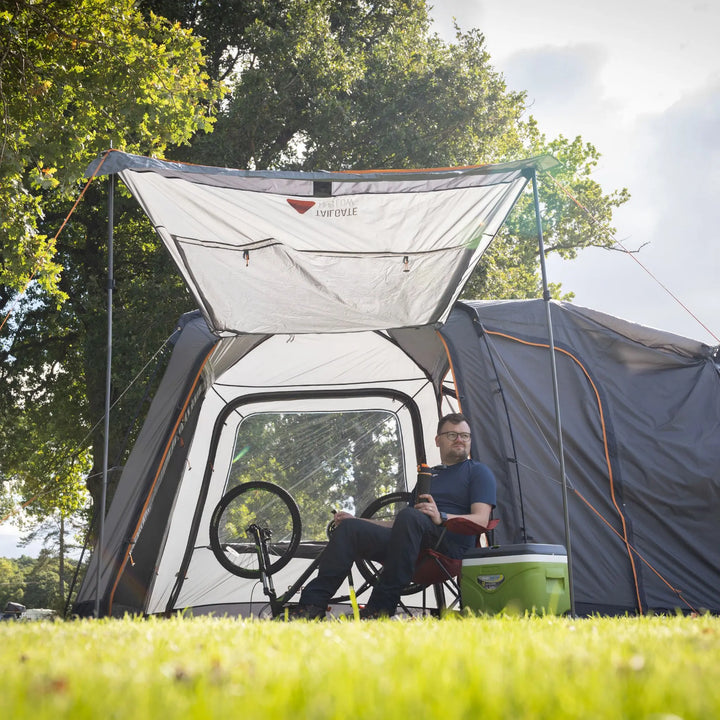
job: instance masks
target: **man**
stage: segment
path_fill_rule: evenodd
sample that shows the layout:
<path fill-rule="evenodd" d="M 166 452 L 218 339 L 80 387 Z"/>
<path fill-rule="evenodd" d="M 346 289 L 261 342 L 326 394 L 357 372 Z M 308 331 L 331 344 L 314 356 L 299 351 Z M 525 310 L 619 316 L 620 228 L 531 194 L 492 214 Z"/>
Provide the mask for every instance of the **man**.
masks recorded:
<path fill-rule="evenodd" d="M 415 499 L 415 504 L 403 509 L 391 525 L 371 520 L 356 518 L 345 512 L 337 512 L 334 522 L 336 527 L 320 560 L 318 574 L 302 591 L 299 606 L 289 609 L 290 619 L 317 619 L 325 616 L 328 603 L 348 575 L 353 563 L 362 557 L 383 563 L 383 569 L 366 606 L 360 613 L 363 618 L 391 616 L 395 613 L 403 589 L 410 584 L 420 550 L 437 545 L 448 519 L 461 516 L 486 527 L 496 502 L 496 482 L 491 470 L 484 464 L 469 459 L 472 432 L 466 419 L 460 412 L 444 416 L 439 422 L 435 441 L 439 451 L 442 465 L 434 468 L 429 493 Z M 473 543 L 473 538 L 446 531 L 437 549 L 450 557 L 460 558 Z"/>

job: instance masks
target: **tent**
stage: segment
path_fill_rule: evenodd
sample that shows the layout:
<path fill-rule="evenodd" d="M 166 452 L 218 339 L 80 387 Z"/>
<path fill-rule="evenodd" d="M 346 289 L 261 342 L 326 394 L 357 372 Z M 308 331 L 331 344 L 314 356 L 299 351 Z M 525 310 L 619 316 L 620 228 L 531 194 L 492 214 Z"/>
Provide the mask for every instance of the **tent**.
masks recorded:
<path fill-rule="evenodd" d="M 208 530 L 213 510 L 230 488 L 248 479 L 270 478 L 289 489 L 300 506 L 304 543 L 321 543 L 331 506 L 358 511 L 381 493 L 412 488 L 417 463 L 434 460 L 435 423 L 442 413 L 462 408 L 475 426 L 472 453 L 490 462 L 501 486 L 495 543 L 530 541 L 563 543 L 563 523 L 552 425 L 553 412 L 547 326 L 540 317 L 548 302 L 484 304 L 457 303 L 462 287 L 527 183 L 555 164 L 551 158 L 470 168 L 366 173 L 255 172 L 181 165 L 111 151 L 87 171 L 117 173 L 139 201 L 171 253 L 199 305 L 199 312 L 181 318 L 170 363 L 124 470 L 106 519 L 106 540 L 92 558 L 75 606 L 79 614 L 91 614 L 94 603 L 101 614 L 197 612 L 253 614 L 265 604 L 256 582 L 227 572 L 212 549 Z M 718 537 L 711 520 L 718 508 L 718 373 L 708 347 L 553 302 L 552 316 L 563 327 L 555 356 L 580 358 L 580 365 L 560 362 L 563 409 L 569 416 L 572 537 L 577 546 L 577 610 L 623 612 L 681 607 L 717 609 Z M 301 552 L 274 578 L 278 586 L 290 585 L 309 561 Z"/>
<path fill-rule="evenodd" d="M 720 527 L 717 520 L 720 509 L 720 368 L 717 348 L 570 304 L 551 302 L 564 442 L 565 470 L 568 481 L 576 612 L 614 614 L 646 612 L 720 610 Z M 495 533 L 495 543 L 527 542 L 564 543 L 554 432 L 554 407 L 547 357 L 549 351 L 541 301 L 458 304 L 440 333 L 446 341 L 457 381 L 458 397 L 476 432 L 472 450 L 491 466 L 499 479 L 498 505 L 502 521 Z"/>

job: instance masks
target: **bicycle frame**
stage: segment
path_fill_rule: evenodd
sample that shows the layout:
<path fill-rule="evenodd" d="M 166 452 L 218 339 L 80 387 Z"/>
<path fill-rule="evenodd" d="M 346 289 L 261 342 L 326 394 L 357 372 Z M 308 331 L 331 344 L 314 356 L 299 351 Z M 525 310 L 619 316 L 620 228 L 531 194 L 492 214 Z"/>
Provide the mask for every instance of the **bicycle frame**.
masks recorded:
<path fill-rule="evenodd" d="M 272 534 L 269 529 L 260 527 L 255 523 L 248 527 L 247 531 L 253 538 L 258 560 L 258 568 L 263 587 L 264 594 L 268 597 L 271 613 L 273 618 L 277 617 L 282 614 L 287 603 L 302 587 L 307 580 L 318 567 L 322 553 L 321 550 L 317 556 L 295 581 L 282 595 L 278 596 L 275 590 L 271 572 L 267 572 L 270 562 L 267 543 Z M 350 600 L 350 595 L 333 598 L 330 602 L 339 603 Z M 365 581 L 357 592 L 358 595 L 371 586 L 369 582 Z M 352 576 L 350 575 L 349 580 L 352 584 Z"/>

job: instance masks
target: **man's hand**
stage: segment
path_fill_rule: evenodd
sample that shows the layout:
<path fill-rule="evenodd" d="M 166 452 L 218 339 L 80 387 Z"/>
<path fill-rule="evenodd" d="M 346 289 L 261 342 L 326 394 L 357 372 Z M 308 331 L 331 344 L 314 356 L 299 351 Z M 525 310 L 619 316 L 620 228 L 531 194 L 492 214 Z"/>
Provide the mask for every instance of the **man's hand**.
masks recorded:
<path fill-rule="evenodd" d="M 434 500 L 430 494 L 424 494 L 419 496 L 420 501 L 414 505 L 415 508 L 424 514 L 429 516 L 435 525 L 441 525 L 442 523 L 440 512 L 437 507 Z"/>
<path fill-rule="evenodd" d="M 344 519 L 354 518 L 353 515 L 345 511 L 338 511 L 334 513 L 334 526 L 337 527 Z"/>

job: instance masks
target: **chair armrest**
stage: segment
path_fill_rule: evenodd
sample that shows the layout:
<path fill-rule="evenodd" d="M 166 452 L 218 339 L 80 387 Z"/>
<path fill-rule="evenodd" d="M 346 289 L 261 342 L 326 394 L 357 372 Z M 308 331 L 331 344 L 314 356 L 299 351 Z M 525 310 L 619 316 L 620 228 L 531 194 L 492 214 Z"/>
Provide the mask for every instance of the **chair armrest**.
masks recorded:
<path fill-rule="evenodd" d="M 498 525 L 500 519 L 492 519 L 488 522 L 487 526 L 483 526 L 463 517 L 450 518 L 444 526 L 451 532 L 466 535 L 472 535 L 476 536 L 492 530 Z"/>

